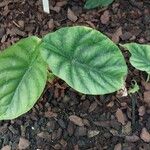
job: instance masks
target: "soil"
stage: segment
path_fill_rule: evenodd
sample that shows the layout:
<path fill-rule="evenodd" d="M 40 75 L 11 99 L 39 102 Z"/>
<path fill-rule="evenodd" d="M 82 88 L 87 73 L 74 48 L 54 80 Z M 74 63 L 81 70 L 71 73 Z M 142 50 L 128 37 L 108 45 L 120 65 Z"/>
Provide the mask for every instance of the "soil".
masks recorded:
<path fill-rule="evenodd" d="M 60 79 L 56 81 L 52 84 L 48 83 L 40 99 L 31 111 L 14 120 L 8 121 L 0 121 L 0 148 L 3 150 L 15 150 L 19 149 L 36 150 L 138 150 L 150 150 L 150 83 L 146 83 L 146 74 L 135 69 L 128 63 L 128 51 L 122 50 L 126 59 L 129 69 L 128 77 L 126 81 L 126 87 L 116 93 L 102 96 L 91 96 L 80 94 L 72 89 Z M 136 42 L 150 44 L 150 0 L 116 0 L 113 4 L 108 7 L 89 10 L 84 10 L 84 0 L 51 0 L 50 5 L 50 14 L 43 13 L 41 0 L 0 0 L 0 49 L 3 50 L 10 45 L 22 38 L 31 35 L 36 35 L 41 37 L 48 33 L 56 30 L 62 27 L 68 26 L 81 25 L 89 26 L 98 30 L 110 37 L 114 42 L 118 43 Z M 126 88 L 131 87 L 133 78 L 140 85 L 140 90 L 135 94 L 124 96 L 122 95 L 126 95 Z"/>

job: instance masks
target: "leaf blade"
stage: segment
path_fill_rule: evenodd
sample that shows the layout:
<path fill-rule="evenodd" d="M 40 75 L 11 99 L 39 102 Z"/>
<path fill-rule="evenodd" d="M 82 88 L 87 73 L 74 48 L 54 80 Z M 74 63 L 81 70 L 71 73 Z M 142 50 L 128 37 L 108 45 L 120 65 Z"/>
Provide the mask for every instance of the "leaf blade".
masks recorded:
<path fill-rule="evenodd" d="M 150 45 L 142 44 L 133 43 L 130 43 L 122 45 L 124 48 L 128 49 L 131 54 L 130 61 L 130 62 L 136 69 L 147 72 L 149 75 L 150 73 Z"/>
<path fill-rule="evenodd" d="M 10 47 L 0 54 L 0 108 L 1 106 L 0 113 L 0 120 L 5 120 L 17 118 L 19 116 L 25 113 L 31 109 L 37 100 L 40 96 L 44 88 L 45 87 L 47 74 L 46 65 L 36 49 L 41 40 L 37 37 L 31 36 L 31 37 L 21 40 L 12 46 Z M 31 91 L 34 89 L 34 92 Z"/>
<path fill-rule="evenodd" d="M 87 0 L 84 6 L 86 9 L 92 9 L 96 7 L 102 7 L 107 6 L 113 2 L 115 0 Z"/>
<path fill-rule="evenodd" d="M 87 94 L 94 94 L 92 95 L 111 93 L 121 88 L 124 83 L 124 79 L 127 73 L 127 68 L 123 57 L 118 47 L 110 40 L 105 36 L 99 32 L 87 27 L 77 26 L 75 27 L 68 27 L 60 29 L 53 33 L 51 33 L 45 36 L 41 45 L 40 44 L 40 48 L 43 58 L 48 64 L 53 74 L 59 77 L 65 81 L 69 85 L 76 90 L 82 93 Z M 109 61 L 112 59 L 114 61 Z"/>

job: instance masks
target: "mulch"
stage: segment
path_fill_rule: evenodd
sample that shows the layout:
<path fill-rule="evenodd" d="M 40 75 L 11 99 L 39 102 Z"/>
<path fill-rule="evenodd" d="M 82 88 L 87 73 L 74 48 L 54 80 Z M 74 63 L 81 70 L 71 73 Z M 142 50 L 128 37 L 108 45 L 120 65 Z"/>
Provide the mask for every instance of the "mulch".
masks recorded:
<path fill-rule="evenodd" d="M 14 120 L 8 121 L 0 121 L 0 148 L 3 150 L 15 150 L 19 149 L 34 150 L 135 150 L 150 150 L 150 83 L 145 82 L 147 77 L 145 73 L 139 71 L 130 66 L 128 62 L 129 53 L 124 50 L 121 50 L 126 58 L 129 67 L 129 71 L 126 83 L 126 87 L 116 93 L 102 96 L 92 96 L 80 94 L 72 89 L 65 83 L 59 79 L 52 84 L 48 83 L 40 99 L 31 111 Z M 150 4 L 149 0 L 117 0 L 109 7 L 90 10 L 84 10 L 84 0 L 51 0 L 50 5 L 50 14 L 44 13 L 42 9 L 41 0 L 0 0 L 0 49 L 3 50 L 20 39 L 32 35 L 36 35 L 41 37 L 48 33 L 56 30 L 62 27 L 68 26 L 81 25 L 89 26 L 98 30 L 110 37 L 115 43 L 125 43 L 129 42 L 150 43 Z M 136 94 L 124 96 L 131 85 L 134 78 L 140 86 L 140 90 Z"/>

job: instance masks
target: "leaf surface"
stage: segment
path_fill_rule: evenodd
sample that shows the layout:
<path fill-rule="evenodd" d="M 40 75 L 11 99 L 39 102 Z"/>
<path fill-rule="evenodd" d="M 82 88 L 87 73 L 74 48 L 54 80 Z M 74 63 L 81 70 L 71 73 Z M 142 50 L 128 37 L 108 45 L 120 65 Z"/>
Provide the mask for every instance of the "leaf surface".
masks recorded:
<path fill-rule="evenodd" d="M 91 9 L 97 7 L 102 7 L 107 6 L 113 2 L 115 0 L 87 0 L 84 7 L 87 9 Z"/>
<path fill-rule="evenodd" d="M 75 27 L 68 27 L 60 29 L 53 33 L 46 35 L 43 39 L 43 41 L 40 46 L 41 53 L 44 59 L 48 64 L 53 74 L 59 77 L 68 83 L 71 87 L 80 92 L 86 94 L 93 94 L 93 95 L 110 93 L 115 91 L 119 89 L 123 86 L 125 77 L 127 73 L 127 69 L 124 58 L 123 58 L 122 54 L 117 46 L 109 39 L 101 33 L 88 27 L 77 26 Z"/>
<path fill-rule="evenodd" d="M 123 47 L 128 49 L 131 54 L 130 61 L 130 62 L 136 69 L 147 72 L 149 75 L 150 73 L 150 45 L 142 44 L 133 43 L 130 43 L 122 45 Z"/>
<path fill-rule="evenodd" d="M 31 109 L 37 100 L 40 96 L 44 88 L 46 83 L 47 73 L 47 68 L 39 52 L 36 47 L 42 41 L 38 38 L 33 36 L 31 37 L 21 40 L 7 49 L 0 53 L 0 120 L 4 120 L 13 119 L 23 114 Z"/>

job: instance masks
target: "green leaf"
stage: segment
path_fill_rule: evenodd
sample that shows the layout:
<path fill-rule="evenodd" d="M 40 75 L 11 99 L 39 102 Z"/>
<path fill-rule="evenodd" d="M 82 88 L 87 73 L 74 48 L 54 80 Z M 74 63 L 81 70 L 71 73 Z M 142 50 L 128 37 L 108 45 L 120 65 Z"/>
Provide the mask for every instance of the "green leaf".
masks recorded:
<path fill-rule="evenodd" d="M 86 9 L 91 9 L 97 7 L 103 7 L 107 6 L 113 2 L 115 0 L 87 0 L 84 6 Z"/>
<path fill-rule="evenodd" d="M 137 69 L 142 71 L 146 71 L 149 75 L 150 73 L 150 45 L 142 44 L 132 43 L 128 43 L 130 44 L 126 44 L 122 45 L 123 47 L 128 49 L 131 54 L 130 61 L 131 64 Z"/>
<path fill-rule="evenodd" d="M 133 94 L 139 91 L 140 87 L 139 89 L 139 86 L 135 80 L 134 81 L 133 79 L 132 84 L 128 91 L 129 94 Z"/>
<path fill-rule="evenodd" d="M 22 40 L 0 53 L 0 120 L 4 120 L 13 119 L 23 114 L 31 109 L 36 102 L 37 100 L 40 96 L 45 86 L 47 77 L 47 66 L 41 57 L 39 52 L 37 48 L 38 44 L 42 41 L 38 38 L 33 36 Z"/>
<path fill-rule="evenodd" d="M 67 83 L 73 88 L 81 93 L 97 95 L 98 94 L 104 94 L 113 92 L 119 89 L 123 86 L 125 77 L 127 73 L 127 69 L 125 61 L 118 47 L 109 39 L 101 33 L 97 31 L 87 27 L 79 26 L 74 27 L 68 27 L 60 29 L 53 33 L 47 35 L 43 38 L 43 42 L 41 43 L 40 48 L 42 55 L 44 59 L 48 64 L 51 70 L 54 74 L 62 79 Z"/>

